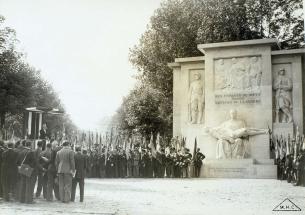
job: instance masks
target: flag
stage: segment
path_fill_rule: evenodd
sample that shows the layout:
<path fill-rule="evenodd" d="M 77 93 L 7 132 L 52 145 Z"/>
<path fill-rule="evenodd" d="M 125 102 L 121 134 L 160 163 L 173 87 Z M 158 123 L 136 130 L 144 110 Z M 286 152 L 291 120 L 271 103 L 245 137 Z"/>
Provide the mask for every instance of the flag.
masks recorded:
<path fill-rule="evenodd" d="M 278 159 L 280 155 L 278 154 L 280 153 L 279 150 L 279 143 L 277 135 L 275 138 L 275 158 Z"/>
<path fill-rule="evenodd" d="M 291 151 L 290 153 L 290 135 L 288 135 L 288 140 L 286 142 L 286 155 L 290 155 Z"/>
<path fill-rule="evenodd" d="M 305 150 L 305 138 L 303 138 L 302 150 Z"/>
<path fill-rule="evenodd" d="M 155 147 L 153 143 L 153 134 L 151 133 L 150 143 L 149 144 L 149 148 L 151 148 L 152 154 L 153 157 L 156 158 L 156 151 Z"/>
<path fill-rule="evenodd" d="M 161 151 L 160 138 L 160 134 L 158 131 L 156 141 L 156 151 L 160 152 Z"/>
<path fill-rule="evenodd" d="M 193 160 L 195 160 L 195 157 L 197 149 L 197 138 L 195 137 L 194 147 L 193 154 Z"/>

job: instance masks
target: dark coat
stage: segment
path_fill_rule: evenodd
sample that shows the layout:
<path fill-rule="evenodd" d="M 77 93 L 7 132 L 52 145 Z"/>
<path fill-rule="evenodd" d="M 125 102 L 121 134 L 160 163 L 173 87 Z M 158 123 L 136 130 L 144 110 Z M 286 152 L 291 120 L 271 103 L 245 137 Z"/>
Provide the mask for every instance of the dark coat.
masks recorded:
<path fill-rule="evenodd" d="M 79 152 L 77 153 L 76 153 L 74 157 L 75 161 L 75 167 L 76 173 L 75 178 L 85 178 L 87 165 L 87 161 L 86 156 L 82 154 Z"/>
<path fill-rule="evenodd" d="M 50 134 L 49 136 L 49 133 L 47 129 L 46 131 L 42 129 L 40 130 L 40 134 L 39 138 L 44 140 L 48 138 L 49 138 Z"/>
<path fill-rule="evenodd" d="M 2 174 L 6 175 L 10 181 L 13 180 L 15 180 L 17 173 L 17 164 L 16 164 L 18 156 L 17 151 L 16 153 L 13 149 L 9 149 L 5 151 L 4 151 L 2 155 Z"/>

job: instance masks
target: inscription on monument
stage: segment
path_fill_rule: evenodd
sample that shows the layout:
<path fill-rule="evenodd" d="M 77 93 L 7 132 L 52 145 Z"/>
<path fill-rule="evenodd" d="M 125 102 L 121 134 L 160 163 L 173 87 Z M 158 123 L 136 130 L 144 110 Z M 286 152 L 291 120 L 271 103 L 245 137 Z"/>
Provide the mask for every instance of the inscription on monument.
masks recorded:
<path fill-rule="evenodd" d="M 226 104 L 231 105 L 249 104 L 251 105 L 261 103 L 261 90 L 260 92 L 262 71 L 261 66 L 261 56 L 251 56 L 249 57 L 239 57 L 216 59 L 214 62 L 215 68 L 214 84 L 215 94 L 215 104 L 220 105 Z"/>
<path fill-rule="evenodd" d="M 236 104 L 240 105 L 241 104 L 254 104 L 261 103 L 261 92 L 247 92 L 239 91 L 241 92 L 221 93 L 215 93 L 215 104 L 219 105 L 230 104 L 228 105 Z"/>

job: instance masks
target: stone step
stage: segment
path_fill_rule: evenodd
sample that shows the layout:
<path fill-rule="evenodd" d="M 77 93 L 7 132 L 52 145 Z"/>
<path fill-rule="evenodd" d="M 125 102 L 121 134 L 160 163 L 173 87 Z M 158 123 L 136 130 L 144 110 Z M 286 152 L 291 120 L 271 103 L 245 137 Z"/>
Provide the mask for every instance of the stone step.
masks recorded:
<path fill-rule="evenodd" d="M 256 164 L 262 164 L 273 165 L 274 163 L 274 159 L 255 159 L 254 162 Z"/>

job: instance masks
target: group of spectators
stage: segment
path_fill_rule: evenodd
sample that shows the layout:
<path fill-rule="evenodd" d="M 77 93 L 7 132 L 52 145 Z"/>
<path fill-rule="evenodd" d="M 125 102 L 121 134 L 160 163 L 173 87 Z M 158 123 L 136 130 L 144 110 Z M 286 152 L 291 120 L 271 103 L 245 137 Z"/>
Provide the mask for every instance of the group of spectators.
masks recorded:
<path fill-rule="evenodd" d="M 161 148 L 154 152 L 153 152 L 151 148 L 144 148 L 136 146 L 132 149 L 125 150 L 121 147 L 117 147 L 112 150 L 107 150 L 106 148 L 102 148 L 101 153 L 97 149 L 82 152 L 87 156 L 88 166 L 91 167 L 87 169 L 87 177 L 96 178 L 139 178 L 137 177 L 146 178 L 161 178 L 165 177 L 170 178 L 176 178 L 199 177 L 200 170 L 202 165 L 202 160 L 206 157 L 201 153 L 199 148 L 197 149 L 194 158 L 189 149 L 185 148 L 177 150 L 172 147 Z"/>
<path fill-rule="evenodd" d="M 84 181 L 86 166 L 86 157 L 81 154 L 81 149 L 76 147 L 76 153 L 72 150 L 69 142 L 63 141 L 60 146 L 56 140 L 51 140 L 51 142 L 46 144 L 45 141 L 38 141 L 35 147 L 34 141 L 26 140 L 20 140 L 14 144 L 10 142 L 6 143 L 0 140 L 0 197 L 7 201 L 13 200 L 28 204 L 35 203 L 33 200 L 34 197 L 38 198 L 42 195 L 47 201 L 53 201 L 53 193 L 56 199 L 65 202 L 75 201 L 75 192 L 77 183 L 79 183 L 80 191 L 80 201 L 83 202 L 84 192 Z M 45 149 L 42 148 L 45 145 Z"/>
<path fill-rule="evenodd" d="M 24 203 L 35 203 L 33 199 L 42 197 L 48 201 L 53 201 L 54 197 L 58 200 L 66 203 L 75 200 L 76 185 L 79 184 L 80 192 L 80 201 L 83 202 L 84 198 L 84 177 L 99 178 L 160 178 L 167 177 L 171 178 L 175 177 L 179 178 L 184 177 L 199 177 L 202 161 L 205 157 L 198 148 L 193 157 L 188 148 L 182 148 L 178 150 L 169 147 L 153 150 L 150 148 L 143 148 L 136 146 L 131 149 L 125 150 L 121 147 L 102 147 L 99 153 L 98 147 L 91 151 L 75 147 L 67 141 L 61 141 L 61 144 L 54 139 L 49 141 L 42 140 L 38 141 L 24 140 L 17 141 L 16 143 L 0 141 L 0 197 L 7 201 L 15 200 Z"/>
<path fill-rule="evenodd" d="M 297 134 L 295 138 L 291 139 L 289 135 L 288 138 L 278 137 L 273 138 L 272 143 L 275 154 L 275 162 L 277 166 L 277 176 L 278 180 L 287 180 L 287 182 L 292 184 L 295 186 L 305 186 L 305 140 L 304 136 Z"/>
<path fill-rule="evenodd" d="M 301 149 L 299 153 L 295 156 L 292 154 L 285 155 L 276 159 L 278 178 L 280 180 L 287 180 L 287 182 L 292 184 L 296 186 L 305 186 L 305 150 Z"/>

